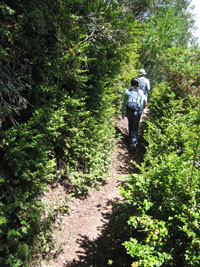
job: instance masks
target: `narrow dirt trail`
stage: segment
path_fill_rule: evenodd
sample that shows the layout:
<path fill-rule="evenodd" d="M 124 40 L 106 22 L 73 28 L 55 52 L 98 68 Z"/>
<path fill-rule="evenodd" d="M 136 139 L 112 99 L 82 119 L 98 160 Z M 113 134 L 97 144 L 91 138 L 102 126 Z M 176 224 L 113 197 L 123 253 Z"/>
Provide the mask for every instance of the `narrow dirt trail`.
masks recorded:
<path fill-rule="evenodd" d="M 120 178 L 134 172 L 134 167 L 130 159 L 139 161 L 142 159 L 143 151 L 143 147 L 138 147 L 136 151 L 130 151 L 128 142 L 127 141 L 127 119 L 117 119 L 116 124 L 116 130 L 121 136 L 121 138 L 117 145 L 117 149 L 113 154 L 113 160 L 110 169 L 110 178 L 106 180 L 105 185 L 98 190 L 94 188 L 86 199 L 77 199 L 71 202 L 69 212 L 66 214 L 62 215 L 57 223 L 57 229 L 53 234 L 56 241 L 56 247 L 62 244 L 62 248 L 60 252 L 55 254 L 52 260 L 47 263 L 46 261 L 41 261 L 39 266 L 46 267 L 50 267 L 91 266 L 96 267 L 108 266 L 102 258 L 108 258 L 110 252 L 108 251 L 117 241 L 117 243 L 121 242 L 115 233 L 112 234 L 115 228 L 113 218 L 117 216 L 117 202 L 123 200 L 118 188 L 122 182 Z M 52 197 L 57 194 L 57 197 L 62 194 L 62 188 L 57 188 L 55 192 L 51 192 Z M 142 120 L 143 122 L 145 117 L 144 115 Z M 118 231 L 117 226 L 116 227 L 116 231 Z"/>

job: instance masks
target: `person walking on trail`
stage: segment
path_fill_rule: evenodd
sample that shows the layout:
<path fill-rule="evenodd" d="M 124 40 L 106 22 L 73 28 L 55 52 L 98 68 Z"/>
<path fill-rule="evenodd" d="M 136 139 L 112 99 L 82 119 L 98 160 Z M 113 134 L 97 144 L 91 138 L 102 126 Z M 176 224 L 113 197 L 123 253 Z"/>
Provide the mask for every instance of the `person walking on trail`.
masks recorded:
<path fill-rule="evenodd" d="M 129 137 L 131 140 L 131 145 L 132 147 L 136 147 L 138 143 L 138 128 L 141 115 L 143 108 L 143 95 L 141 91 L 139 91 L 138 86 L 139 88 L 139 83 L 138 79 L 134 78 L 131 81 L 131 88 L 126 89 L 125 94 L 124 92 L 124 97 L 122 105 L 122 119 L 125 119 L 125 113 L 128 120 L 128 125 Z"/>
<path fill-rule="evenodd" d="M 148 79 L 144 76 L 147 74 L 145 70 L 144 69 L 140 69 L 139 72 L 139 79 L 138 77 L 139 83 L 139 90 L 141 90 L 142 91 L 144 95 L 143 98 L 144 101 L 143 106 L 143 110 L 146 106 L 148 101 L 148 94 L 150 90 L 150 83 L 149 79 Z"/>

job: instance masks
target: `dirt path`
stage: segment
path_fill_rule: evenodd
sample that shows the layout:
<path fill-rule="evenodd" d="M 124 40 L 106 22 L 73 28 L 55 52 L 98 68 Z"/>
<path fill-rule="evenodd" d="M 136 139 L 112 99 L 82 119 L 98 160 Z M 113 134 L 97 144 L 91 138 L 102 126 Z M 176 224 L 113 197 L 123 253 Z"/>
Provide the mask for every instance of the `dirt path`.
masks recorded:
<path fill-rule="evenodd" d="M 94 189 L 86 199 L 77 199 L 71 202 L 69 212 L 66 214 L 60 216 L 59 221 L 54 225 L 58 227 L 54 233 L 54 237 L 56 240 L 56 247 L 62 244 L 62 248 L 60 252 L 56 254 L 52 253 L 53 259 L 47 263 L 46 261 L 41 261 L 39 266 L 46 267 L 50 267 L 91 266 L 96 267 L 108 266 L 106 262 L 108 258 L 113 256 L 110 250 L 114 246 L 121 245 L 121 237 L 118 236 L 118 227 L 116 224 L 116 218 L 119 211 L 117 201 L 122 201 L 122 197 L 119 193 L 119 189 L 118 188 L 122 182 L 121 177 L 125 176 L 135 171 L 130 161 L 130 158 L 139 161 L 142 159 L 143 151 L 143 147 L 139 146 L 136 151 L 130 151 L 127 141 L 127 119 L 122 120 L 118 119 L 116 123 L 116 130 L 122 136 L 113 155 L 113 162 L 110 171 L 110 178 L 106 180 L 106 184 L 98 190 Z M 53 197 L 61 198 L 63 194 L 63 189 L 59 186 L 47 196 L 51 199 Z"/>

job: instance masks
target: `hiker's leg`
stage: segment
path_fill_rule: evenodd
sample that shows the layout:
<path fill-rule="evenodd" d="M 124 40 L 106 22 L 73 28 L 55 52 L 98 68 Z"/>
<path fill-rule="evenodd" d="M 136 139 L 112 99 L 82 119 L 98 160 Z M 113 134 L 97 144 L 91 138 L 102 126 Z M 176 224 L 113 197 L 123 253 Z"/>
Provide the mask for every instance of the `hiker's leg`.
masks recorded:
<path fill-rule="evenodd" d="M 136 131 L 137 133 L 139 124 L 140 119 L 140 115 L 139 112 L 136 111 L 134 114 L 133 120 L 133 124 L 132 129 L 135 133 Z"/>
<path fill-rule="evenodd" d="M 128 129 L 129 137 L 131 138 L 133 127 L 133 112 L 131 110 L 127 109 L 127 113 L 128 125 Z"/>
<path fill-rule="evenodd" d="M 132 140 L 134 143 L 138 143 L 138 130 L 140 118 L 141 116 L 139 112 L 137 110 L 134 114 L 133 122 L 132 133 Z"/>
<path fill-rule="evenodd" d="M 143 107 L 142 116 L 144 114 L 144 110 L 147 105 L 147 95 L 144 95 L 143 98 Z"/>

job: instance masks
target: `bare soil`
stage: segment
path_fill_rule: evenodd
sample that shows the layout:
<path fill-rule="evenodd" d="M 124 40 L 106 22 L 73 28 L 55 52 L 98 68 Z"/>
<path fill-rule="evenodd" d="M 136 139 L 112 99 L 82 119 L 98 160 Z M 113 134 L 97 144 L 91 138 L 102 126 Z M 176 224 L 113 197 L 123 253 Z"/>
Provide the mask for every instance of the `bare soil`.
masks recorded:
<path fill-rule="evenodd" d="M 126 214 L 119 202 L 123 202 L 123 198 L 119 192 L 119 186 L 124 183 L 122 178 L 127 176 L 132 173 L 137 172 L 131 160 L 137 161 L 138 163 L 142 161 L 144 153 L 143 134 L 145 118 L 146 118 L 148 111 L 142 117 L 140 126 L 139 145 L 135 150 L 131 150 L 127 137 L 127 119 L 122 120 L 117 117 L 116 124 L 116 130 L 121 137 L 117 145 L 117 149 L 113 154 L 112 164 L 110 168 L 110 177 L 106 179 L 104 185 L 98 189 L 93 189 L 86 198 L 72 200 L 68 202 L 69 207 L 66 212 L 61 213 L 57 216 L 54 228 L 53 237 L 56 249 L 50 251 L 51 257 L 49 261 L 41 258 L 39 266 L 46 267 L 56 267 L 85 266 L 99 267 L 108 266 L 108 260 L 122 257 L 127 254 L 121 244 L 126 238 L 122 232 L 122 225 L 127 222 Z M 54 207 L 64 201 L 66 192 L 61 184 L 58 183 L 55 187 L 46 194 L 45 199 L 52 203 Z M 113 266 L 123 266 L 118 259 L 118 264 Z M 57 250 L 61 247 L 60 251 Z"/>

